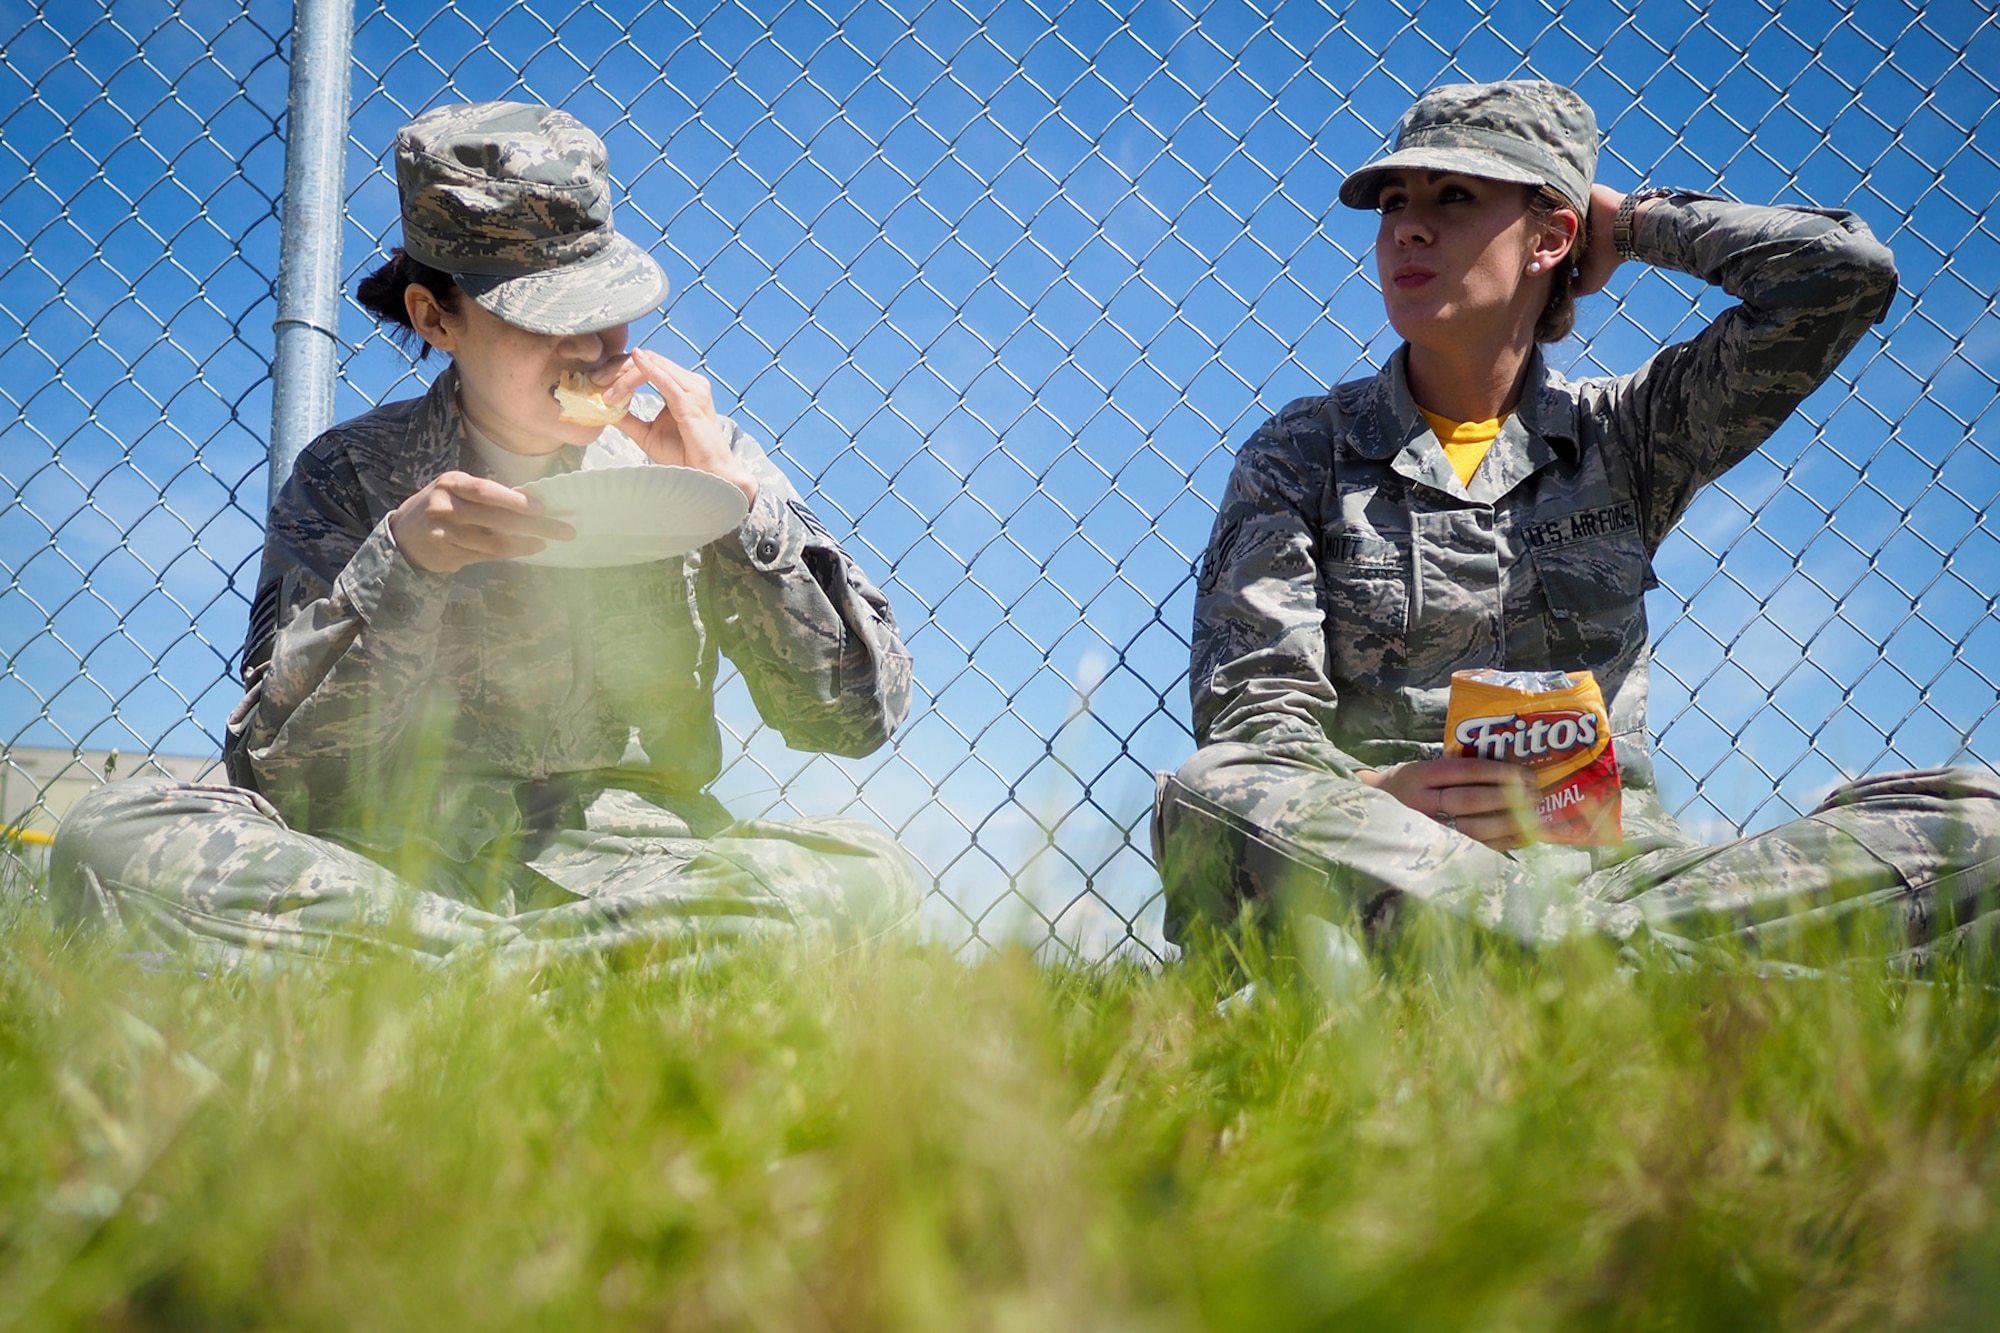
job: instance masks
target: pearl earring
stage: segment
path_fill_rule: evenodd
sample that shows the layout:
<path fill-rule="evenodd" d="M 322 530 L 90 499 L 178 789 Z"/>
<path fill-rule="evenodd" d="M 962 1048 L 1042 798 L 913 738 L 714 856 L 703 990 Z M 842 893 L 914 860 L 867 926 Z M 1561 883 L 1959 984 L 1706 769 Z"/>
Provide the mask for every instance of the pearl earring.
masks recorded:
<path fill-rule="evenodd" d="M 1527 271 L 1531 275 L 1538 275 L 1542 270 L 1543 264 L 1539 261 L 1534 261 L 1529 264 Z"/>

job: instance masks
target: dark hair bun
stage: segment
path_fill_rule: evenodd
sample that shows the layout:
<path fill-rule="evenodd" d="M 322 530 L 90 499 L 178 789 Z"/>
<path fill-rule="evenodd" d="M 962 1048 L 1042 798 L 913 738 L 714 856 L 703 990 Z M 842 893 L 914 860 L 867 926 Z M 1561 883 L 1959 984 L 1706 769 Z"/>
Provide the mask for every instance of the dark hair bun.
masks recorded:
<path fill-rule="evenodd" d="M 456 313 L 461 292 L 451 275 L 414 259 L 400 246 L 391 251 L 388 260 L 361 280 L 356 291 L 356 300 L 407 347 L 417 337 L 405 304 L 405 290 L 412 285 L 419 285 L 431 292 L 445 310 Z M 418 354 L 420 358 L 430 351 L 427 343 Z"/>

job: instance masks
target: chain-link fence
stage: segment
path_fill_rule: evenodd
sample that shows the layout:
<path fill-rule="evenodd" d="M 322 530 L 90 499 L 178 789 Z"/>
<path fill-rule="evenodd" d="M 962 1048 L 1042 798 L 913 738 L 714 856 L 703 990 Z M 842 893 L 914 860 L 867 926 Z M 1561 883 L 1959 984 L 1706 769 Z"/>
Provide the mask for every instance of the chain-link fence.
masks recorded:
<path fill-rule="evenodd" d="M 1653 706 L 1665 796 L 1696 829 L 1715 836 L 1788 818 L 1844 773 L 2000 757 L 1996 407 L 1999 162 L 1979 142 L 2000 104 L 2000 22 L 1984 0 L 1745 3 L 1350 3 L 702 0 L 690 5 L 360 2 L 355 16 L 346 288 L 396 242 L 396 197 L 383 155 L 397 126 L 436 102 L 507 97 L 565 105 L 609 141 L 623 231 L 650 245 L 674 284 L 664 318 L 634 337 L 703 370 L 893 597 L 917 663 L 919 701 L 894 750 L 852 762 L 789 752 L 732 684 L 723 717 L 743 745 L 718 787 L 738 812 L 862 812 L 895 829 L 938 878 L 932 927 L 966 941 L 1022 930 L 1097 954 L 1127 942 L 1158 949 L 1157 882 L 1144 849 L 1153 770 L 1186 756 L 1189 582 L 1237 441 L 1284 400 L 1356 373 L 1391 350 L 1368 255 L 1373 220 L 1331 204 L 1341 174 L 1376 150 L 1413 93 L 1439 81 L 1535 74 L 1574 84 L 1594 103 L 1609 139 L 1599 176 L 1856 209 L 1897 252 L 1906 286 L 1890 317 L 1769 446 L 1705 495 L 1658 559 Z M 264 502 L 289 5 L 115 2 L 1 7 L 0 162 L 7 164 L 0 390 L 0 746 L 84 757 L 86 751 L 212 755 L 229 704 Z M 1627 369 L 1719 308 L 1691 281 L 1627 267 L 1555 355 L 1576 370 Z M 348 304 L 339 415 L 421 387 L 408 359 Z M 46 828 L 46 776 L 7 815 Z M 22 790 L 30 767 L 12 756 L 0 769 Z"/>

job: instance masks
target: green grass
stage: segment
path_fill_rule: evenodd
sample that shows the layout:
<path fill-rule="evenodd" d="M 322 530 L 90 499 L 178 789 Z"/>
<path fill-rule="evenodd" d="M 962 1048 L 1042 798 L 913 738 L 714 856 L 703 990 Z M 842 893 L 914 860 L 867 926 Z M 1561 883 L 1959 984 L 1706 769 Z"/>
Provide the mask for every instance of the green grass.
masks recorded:
<path fill-rule="evenodd" d="M 1050 970 L 1013 951 L 970 965 L 929 947 L 846 954 L 760 945 L 678 972 L 606 974 L 581 965 L 539 978 L 332 962 L 261 977 L 144 970 L 103 942 L 68 942 L 18 896 L 0 910 L 0 1328 L 1121 1329 L 1986 1328 L 2000 1290 L 1994 1128 L 2000 1109 L 2000 996 L 1953 979 L 1767 980 L 1740 968 L 1634 975 L 1608 949 L 1403 958 L 1365 995 L 1330 1005 L 1276 958 L 1203 957 L 1165 969 Z M 1217 1005 L 1247 974 L 1259 978 L 1255 1002 Z"/>

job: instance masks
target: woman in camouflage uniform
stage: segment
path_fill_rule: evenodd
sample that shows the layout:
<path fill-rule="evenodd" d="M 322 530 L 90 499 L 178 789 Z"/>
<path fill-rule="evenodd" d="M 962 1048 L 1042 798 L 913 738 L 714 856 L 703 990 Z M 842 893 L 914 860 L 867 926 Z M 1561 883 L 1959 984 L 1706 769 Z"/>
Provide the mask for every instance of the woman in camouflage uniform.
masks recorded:
<path fill-rule="evenodd" d="M 1656 796 L 1646 717 L 1649 646 L 1644 604 L 1654 553 L 1700 489 L 1756 449 L 1886 313 L 1897 287 L 1892 255 L 1848 212 L 1743 205 L 1681 191 L 1618 192 L 1592 183 L 1599 136 L 1590 107 L 1560 85 L 1526 81 L 1437 88 L 1404 116 L 1392 151 L 1345 179 L 1341 202 L 1380 211 L 1375 260 L 1389 320 L 1406 342 L 1379 374 L 1288 405 L 1241 449 L 1199 574 L 1190 679 L 1198 753 L 1160 783 L 1153 830 L 1175 939 L 1197 921 L 1228 923 L 1247 904 L 1292 897 L 1313 919 L 1358 920 L 1365 929 L 1423 902 L 1533 942 L 1588 928 L 1687 950 L 1721 937 L 1775 956 L 1807 928 L 1861 924 L 1896 949 L 1927 950 L 1986 911 L 2000 859 L 2000 789 L 1989 774 L 1943 771 L 1880 776 L 1840 788 L 1808 818 L 1724 846 L 1702 846 L 1678 830 Z M 1622 843 L 1591 849 L 1535 844 L 1524 769 L 1498 761 L 1440 757 L 1450 675 L 1466 669 L 1593 671 L 1606 697 L 1624 789 Z M 1739 303 L 1629 375 L 1569 382 L 1547 366 L 1538 347 L 1570 332 L 1574 297 L 1601 289 L 1621 260 L 1636 259 L 1717 283 Z"/>
<path fill-rule="evenodd" d="M 233 786 L 112 785 L 80 804 L 65 821 L 52 854 L 52 890 L 68 912 L 108 917 L 198 952 L 321 951 L 336 945 L 406 950 L 423 957 L 505 948 L 529 958 L 624 945 L 656 957 L 742 930 L 805 924 L 866 936 L 907 925 L 920 899 L 911 865 L 884 833 L 852 820 L 735 821 L 707 790 L 723 759 L 712 695 L 720 651 L 734 661 L 763 717 L 797 748 L 861 756 L 879 747 L 907 711 L 911 666 L 885 598 L 845 555 L 754 440 L 712 406 L 708 382 L 651 351 L 626 352 L 627 322 L 659 309 L 667 284 L 655 261 L 613 229 L 604 145 L 563 111 L 492 102 L 437 109 L 402 129 L 395 145 L 405 245 L 361 287 L 361 300 L 393 328 L 452 358 L 424 397 L 386 405 L 329 431 L 305 450 L 273 506 L 244 659 L 247 694 L 229 722 L 224 753 Z M 578 467 L 652 463 L 698 468 L 741 490 L 749 506 L 741 526 L 687 556 L 610 568 L 539 568 L 510 561 L 575 535 L 517 485 Z M 627 416 L 612 429 L 563 422 L 551 390 L 565 370 L 586 373 L 615 405 L 645 387 L 666 400 L 656 417 Z"/>

